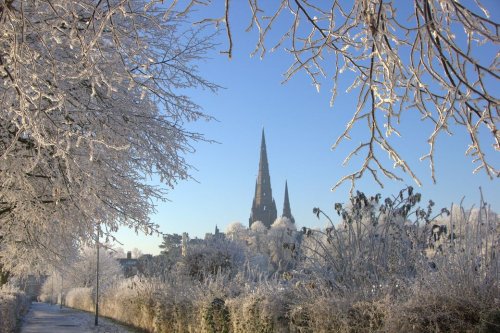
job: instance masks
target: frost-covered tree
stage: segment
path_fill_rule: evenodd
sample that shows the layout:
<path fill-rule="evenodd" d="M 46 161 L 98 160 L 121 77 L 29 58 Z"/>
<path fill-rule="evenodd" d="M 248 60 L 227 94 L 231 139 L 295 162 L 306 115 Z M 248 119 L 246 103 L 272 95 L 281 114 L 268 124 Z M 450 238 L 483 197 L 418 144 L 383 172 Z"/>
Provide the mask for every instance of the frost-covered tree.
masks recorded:
<path fill-rule="evenodd" d="M 96 284 L 96 266 L 97 254 L 95 248 L 84 248 L 77 259 L 75 260 L 74 264 L 60 273 L 64 279 L 68 280 L 73 287 L 88 287 L 93 288 Z M 123 276 L 122 268 L 114 256 L 112 251 L 107 251 L 104 249 L 99 250 L 99 280 L 100 288 L 104 289 L 115 280 Z"/>
<path fill-rule="evenodd" d="M 163 236 L 163 240 L 159 247 L 162 249 L 161 254 L 164 255 L 176 256 L 180 256 L 181 252 L 182 240 L 182 236 L 178 234 L 174 233 L 175 234 L 164 234 Z"/>
<path fill-rule="evenodd" d="M 221 238 L 208 241 L 204 241 L 190 245 L 187 255 L 182 257 L 180 261 L 180 272 L 191 277 L 201 281 L 211 275 L 215 275 L 219 273 L 234 274 L 242 267 L 245 260 L 245 256 L 244 245 L 238 240 L 233 240 L 225 238 Z"/>
<path fill-rule="evenodd" d="M 270 258 L 276 270 L 281 271 L 290 268 L 293 261 L 292 255 L 296 245 L 295 243 L 296 239 L 296 226 L 287 217 L 280 217 L 275 220 L 268 232 L 267 237 L 268 246 Z"/>
<path fill-rule="evenodd" d="M 40 297 L 42 301 L 60 302 L 71 289 L 78 288 L 87 288 L 94 289 L 96 286 L 96 264 L 97 254 L 95 248 L 83 248 L 68 266 L 58 267 L 51 271 L 42 286 Z M 100 291 L 105 290 L 115 282 L 124 277 L 121 266 L 116 259 L 114 251 L 110 250 L 106 251 L 104 248 L 99 251 L 99 285 Z"/>
<path fill-rule="evenodd" d="M 228 225 L 226 229 L 226 234 L 229 239 L 234 240 L 242 240 L 242 241 L 246 240 L 248 232 L 247 228 L 242 224 L 239 222 L 233 222 Z"/>
<path fill-rule="evenodd" d="M 175 266 L 180 259 L 181 259 L 180 252 L 179 252 L 178 256 L 166 255 L 162 254 L 157 256 L 149 257 L 144 257 L 138 260 L 138 270 L 141 276 L 149 277 L 153 277 L 160 278 L 163 282 L 167 276 L 175 271 Z"/>
<path fill-rule="evenodd" d="M 252 224 L 248 233 L 248 237 L 247 242 L 250 248 L 254 251 L 258 253 L 262 253 L 266 252 L 262 249 L 267 249 L 267 233 L 268 229 L 261 221 L 257 221 Z"/>
<path fill-rule="evenodd" d="M 252 231 L 256 233 L 266 233 L 267 231 L 267 229 L 265 225 L 260 221 L 256 221 L 253 223 L 252 224 L 250 228 L 251 230 Z"/>
<path fill-rule="evenodd" d="M 143 254 L 141 250 L 137 248 L 134 248 L 132 251 L 132 257 L 136 259 L 140 258 Z"/>
<path fill-rule="evenodd" d="M 365 135 L 347 156 L 343 163 L 348 164 L 353 156 L 363 156 L 358 170 L 341 178 L 334 188 L 346 182 L 351 183 L 351 191 L 357 179 L 369 173 L 382 187 L 382 175 L 390 179 L 402 180 L 401 175 L 391 167 L 400 169 L 420 185 L 420 181 L 400 149 L 396 147 L 394 136 L 409 135 L 408 130 L 417 130 L 427 135 L 428 151 L 420 160 L 429 160 L 432 177 L 436 182 L 434 166 L 435 148 L 441 133 L 467 137 L 469 142 L 464 149 L 474 163 L 474 172 L 482 171 L 492 179 L 499 176 L 498 153 L 500 149 L 499 114 L 499 84 L 498 49 L 500 25 L 495 14 L 496 1 L 425 0 L 403 1 L 359 0 L 354 1 L 340 0 L 331 1 L 285 0 L 271 2 L 259 0 L 248 0 L 251 12 L 248 30 L 257 31 L 258 37 L 254 53 L 263 57 L 267 53 L 282 49 L 290 54 L 291 64 L 285 75 L 286 82 L 299 72 L 305 72 L 318 90 L 323 83 L 333 81 L 331 106 L 339 93 L 344 93 L 344 86 L 357 95 L 357 108 L 349 111 L 353 116 L 333 145 L 333 150 L 350 137 L 356 125 L 366 125 Z M 236 1 L 226 0 L 220 17 L 207 20 L 226 28 L 228 43 L 227 53 L 231 58 L 233 45 L 232 30 L 241 20 L 231 20 L 233 14 L 242 7 Z M 409 115 L 417 112 L 423 123 L 403 129 L 402 123 L 416 120 Z M 205 1 L 191 0 L 188 8 L 195 4 L 221 4 L 212 0 Z M 388 161 L 380 158 L 388 153 Z"/>
<path fill-rule="evenodd" d="M 45 221 L 44 229 L 48 232 L 42 232 L 38 225 L 29 228 L 26 226 L 25 234 L 20 233 L 16 234 L 9 234 L 0 240 L 0 258 L 6 270 L 15 276 L 21 278 L 29 274 L 44 275 L 72 264 L 78 255 L 80 240 L 77 239 L 77 235 L 72 234 L 72 229 L 65 224 L 54 221 Z"/>
<path fill-rule="evenodd" d="M 164 200 L 168 190 L 180 180 L 189 178 L 189 165 L 185 159 L 186 153 L 193 152 L 192 142 L 204 139 L 202 135 L 185 129 L 186 122 L 209 118 L 185 93 L 185 89 L 200 88 L 214 90 L 218 87 L 199 76 L 196 63 L 212 45 L 208 35 L 173 16 L 164 16 L 163 7 L 146 0 L 112 0 L 104 1 L 82 0 L 1 0 L 0 5 L 0 214 L 1 259 L 6 270 L 32 256 L 40 263 L 43 258 L 51 257 L 58 261 L 66 252 L 50 243 L 65 243 L 78 246 L 95 240 L 96 228 L 107 237 L 121 225 L 149 233 L 155 229 L 149 218 L 155 199 Z M 148 181 L 153 175 L 167 186 L 159 187 Z"/>

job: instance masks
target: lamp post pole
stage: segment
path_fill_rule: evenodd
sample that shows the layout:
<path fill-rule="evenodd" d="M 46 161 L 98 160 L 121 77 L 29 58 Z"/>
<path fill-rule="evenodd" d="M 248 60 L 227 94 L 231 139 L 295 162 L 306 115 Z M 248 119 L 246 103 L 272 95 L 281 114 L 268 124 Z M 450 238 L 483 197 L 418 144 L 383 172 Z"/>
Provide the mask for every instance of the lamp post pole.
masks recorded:
<path fill-rule="evenodd" d="M 53 305 L 54 289 L 53 283 L 54 277 L 54 270 L 51 275 L 51 293 L 50 304 Z"/>
<path fill-rule="evenodd" d="M 62 309 L 63 305 L 63 273 L 61 270 L 61 276 L 60 293 L 60 309 Z"/>
<path fill-rule="evenodd" d="M 99 297 L 99 225 L 97 225 L 97 231 L 96 250 L 97 254 L 96 263 L 96 285 L 95 314 L 95 326 L 98 326 L 98 317 Z"/>

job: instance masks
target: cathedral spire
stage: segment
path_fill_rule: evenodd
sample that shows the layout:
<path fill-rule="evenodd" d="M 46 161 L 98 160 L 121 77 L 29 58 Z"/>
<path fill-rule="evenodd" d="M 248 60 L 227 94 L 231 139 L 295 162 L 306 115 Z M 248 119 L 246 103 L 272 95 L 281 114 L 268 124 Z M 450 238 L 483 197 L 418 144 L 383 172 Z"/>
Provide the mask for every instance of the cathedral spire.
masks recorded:
<path fill-rule="evenodd" d="M 262 129 L 261 146 L 260 151 L 259 172 L 259 176 L 264 176 L 270 177 L 269 174 L 269 169 L 267 155 L 266 145 L 265 138 L 264 129 Z"/>
<path fill-rule="evenodd" d="M 270 180 L 270 176 L 268 162 L 264 130 L 263 128 L 262 133 L 260 153 L 259 168 L 255 189 L 255 196 L 254 196 L 251 214 L 249 221 L 249 226 L 256 221 L 261 221 L 266 227 L 270 227 L 277 217 L 277 212 L 275 202 L 272 196 L 272 192 Z"/>
<path fill-rule="evenodd" d="M 283 212 L 282 217 L 286 217 L 287 218 L 293 223 L 295 223 L 295 221 L 293 215 L 291 214 L 291 210 L 290 205 L 288 191 L 287 181 L 286 180 L 285 187 L 285 194 L 283 208 Z"/>

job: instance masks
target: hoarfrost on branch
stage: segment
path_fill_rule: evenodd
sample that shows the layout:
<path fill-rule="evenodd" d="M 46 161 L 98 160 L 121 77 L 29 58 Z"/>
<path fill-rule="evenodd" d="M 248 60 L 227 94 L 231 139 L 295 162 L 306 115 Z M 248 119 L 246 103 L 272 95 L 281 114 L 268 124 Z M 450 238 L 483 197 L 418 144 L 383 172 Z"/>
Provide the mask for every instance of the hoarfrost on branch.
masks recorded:
<path fill-rule="evenodd" d="M 333 189 L 346 182 L 351 183 L 351 195 L 356 181 L 366 173 L 372 176 L 379 185 L 383 186 L 382 175 L 389 179 L 403 180 L 393 169 L 398 168 L 408 175 L 420 186 L 421 182 L 411 166 L 390 140 L 391 134 L 404 135 L 398 129 L 403 114 L 418 111 L 423 121 L 433 127 L 427 139 L 429 150 L 421 159 L 429 161 L 432 179 L 436 182 L 434 157 L 437 139 L 440 133 L 464 135 L 470 140 L 464 152 L 470 155 L 475 166 L 474 173 L 481 171 L 493 179 L 499 177 L 499 166 L 493 164 L 500 149 L 500 133 L 497 128 L 500 119 L 498 87 L 499 83 L 499 54 L 498 49 L 500 24 L 492 19 L 487 7 L 477 1 L 437 0 L 392 1 L 372 0 L 340 1 L 283 0 L 271 3 L 259 0 L 248 0 L 251 13 L 249 30 L 257 30 L 258 36 L 254 53 L 262 56 L 283 47 L 290 55 L 293 61 L 285 74 L 285 82 L 301 71 L 307 73 L 317 90 L 327 80 L 333 80 L 331 106 L 336 99 L 341 75 L 354 81 L 346 91 L 357 91 L 357 105 L 344 131 L 339 135 L 331 149 L 335 149 L 346 139 L 350 139 L 355 124 L 366 124 L 366 137 L 346 156 L 345 165 L 357 154 L 364 157 L 358 170 L 341 178 Z M 230 18 L 234 10 L 227 0 L 225 4 L 225 13 L 219 19 L 204 19 L 226 28 L 228 39 L 228 54 L 231 58 L 233 45 Z M 210 0 L 204 2 L 193 0 L 188 7 L 217 3 Z M 389 163 L 379 158 L 383 153 L 388 155 Z"/>
<path fill-rule="evenodd" d="M 157 227 L 150 222 L 149 215 L 154 209 L 154 200 L 165 200 L 166 191 L 180 180 L 189 178 L 189 165 L 185 159 L 185 154 L 194 151 L 193 142 L 206 139 L 200 134 L 188 131 L 184 124 L 200 119 L 210 119 L 183 91 L 196 87 L 215 91 L 218 87 L 199 76 L 196 64 L 213 45 L 202 27 L 193 28 L 181 19 L 164 17 L 164 9 L 149 1 L 105 0 L 0 0 L 0 216 L 0 243 L 4 264 L 8 266 L 29 258 L 35 263 L 38 254 L 59 260 L 69 248 L 75 249 L 75 244 L 95 242 L 96 228 L 107 238 L 122 225 L 151 234 Z M 149 179 L 156 175 L 167 187 L 154 186 Z"/>

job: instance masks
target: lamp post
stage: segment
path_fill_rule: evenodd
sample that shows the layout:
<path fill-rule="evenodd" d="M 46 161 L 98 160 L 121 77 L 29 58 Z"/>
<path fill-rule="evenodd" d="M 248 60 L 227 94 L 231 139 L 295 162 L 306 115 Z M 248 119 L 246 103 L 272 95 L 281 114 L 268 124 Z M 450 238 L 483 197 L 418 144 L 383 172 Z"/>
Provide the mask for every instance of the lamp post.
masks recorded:
<path fill-rule="evenodd" d="M 54 275 L 54 271 L 52 271 L 51 278 L 51 291 L 50 304 L 53 305 L 54 289 L 53 285 Z"/>
<path fill-rule="evenodd" d="M 61 276 L 60 293 L 60 309 L 62 309 L 63 305 L 63 273 L 61 270 Z"/>
<path fill-rule="evenodd" d="M 98 316 L 99 296 L 99 224 L 97 224 L 97 229 L 96 250 L 97 254 L 96 263 L 96 285 L 95 314 L 95 326 L 98 326 Z"/>

